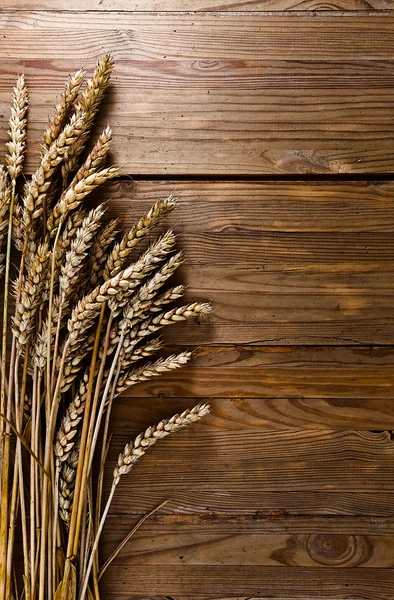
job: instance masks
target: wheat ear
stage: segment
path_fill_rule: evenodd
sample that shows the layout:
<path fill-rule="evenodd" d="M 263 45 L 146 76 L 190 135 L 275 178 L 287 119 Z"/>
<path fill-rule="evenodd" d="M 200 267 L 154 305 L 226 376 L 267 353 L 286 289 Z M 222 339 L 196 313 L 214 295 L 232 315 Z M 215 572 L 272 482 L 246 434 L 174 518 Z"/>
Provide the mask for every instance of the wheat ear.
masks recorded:
<path fill-rule="evenodd" d="M 131 229 L 113 249 L 108 258 L 104 273 L 104 279 L 114 277 L 123 267 L 128 257 L 132 251 L 149 231 L 170 211 L 176 206 L 176 198 L 172 196 L 167 198 L 158 200 L 148 212 Z"/>
<path fill-rule="evenodd" d="M 162 374 L 176 370 L 188 363 L 193 354 L 191 351 L 185 351 L 176 355 L 172 355 L 166 358 L 161 358 L 153 363 L 148 363 L 138 368 L 126 373 L 118 379 L 115 395 L 117 396 L 130 387 L 140 382 L 147 381 Z"/>
<path fill-rule="evenodd" d="M 42 213 L 42 205 L 51 182 L 51 178 L 57 166 L 61 163 L 70 147 L 80 134 L 84 124 L 84 117 L 82 116 L 77 119 L 73 119 L 63 130 L 44 155 L 38 168 L 27 187 L 23 200 L 24 205 L 23 218 L 23 225 L 27 233 L 32 225 L 33 220 L 37 219 Z"/>
<path fill-rule="evenodd" d="M 155 242 L 151 244 L 136 262 L 132 264 L 124 270 L 124 277 L 129 279 L 129 283 L 127 287 L 123 287 L 109 300 L 108 304 L 113 316 L 118 315 L 127 303 L 130 297 L 133 293 L 136 287 L 156 268 L 158 264 L 164 260 L 173 249 L 175 244 L 175 236 L 172 231 L 168 231 Z"/>
<path fill-rule="evenodd" d="M 171 276 L 175 271 L 183 262 L 183 253 L 179 252 L 171 257 L 137 292 L 135 296 L 123 309 L 123 318 L 120 324 L 120 329 L 126 329 L 130 327 L 133 320 L 141 316 L 151 305 L 158 291 Z"/>
<path fill-rule="evenodd" d="M 14 211 L 13 218 L 12 235 L 12 239 L 14 243 L 15 247 L 18 251 L 22 251 L 24 244 L 24 235 L 22 223 L 22 213 L 23 209 L 21 204 L 16 204 Z"/>
<path fill-rule="evenodd" d="M 57 204 L 53 208 L 52 212 L 47 223 L 47 228 L 51 236 L 54 237 L 61 218 L 64 220 L 72 210 L 80 206 L 83 199 L 95 189 L 116 176 L 118 172 L 117 168 L 113 167 L 108 167 L 92 173 L 78 180 L 74 178 L 69 187 L 63 193 Z"/>
<path fill-rule="evenodd" d="M 169 325 L 188 319 L 209 314 L 212 310 L 211 304 L 196 302 L 190 304 L 175 308 L 165 312 L 159 312 L 156 316 L 152 316 L 143 321 L 137 328 L 133 329 L 131 335 L 136 340 L 140 340 L 145 337 L 155 333 L 163 327 Z"/>
<path fill-rule="evenodd" d="M 4 168 L 0 166 L 0 277 L 4 270 L 4 265 L 5 255 L 3 251 L 6 245 L 8 228 L 8 216 L 11 198 L 11 188 Z"/>
<path fill-rule="evenodd" d="M 74 173 L 78 165 L 78 160 L 85 147 L 91 128 L 100 105 L 104 97 L 108 87 L 110 78 L 114 65 L 111 55 L 107 54 L 103 59 L 99 61 L 92 77 L 87 83 L 86 87 L 76 105 L 76 115 L 85 114 L 86 116 L 84 128 L 79 137 L 69 150 L 66 161 L 62 167 L 62 172 L 63 180 L 66 184 L 71 175 Z"/>
<path fill-rule="evenodd" d="M 26 117 L 28 106 L 28 94 L 23 75 L 21 75 L 17 81 L 12 101 L 11 114 L 9 122 L 9 131 L 10 141 L 6 144 L 8 152 L 6 156 L 6 162 L 8 167 L 8 171 L 14 186 L 16 181 L 22 170 L 26 144 L 26 129 L 27 121 Z"/>
<path fill-rule="evenodd" d="M 57 138 L 60 134 L 68 119 L 72 110 L 75 101 L 78 95 L 84 76 L 84 70 L 78 70 L 73 76 L 69 77 L 60 101 L 56 106 L 54 112 L 49 121 L 48 126 L 44 134 L 44 142 L 42 148 L 42 155 L 44 155 L 51 145 Z"/>
<path fill-rule="evenodd" d="M 87 215 L 86 211 L 80 208 L 70 214 L 66 220 L 61 234 L 58 239 L 55 251 L 55 267 L 54 278 L 57 280 L 60 271 L 64 261 L 65 256 L 70 247 L 72 242 L 75 238 L 76 233 L 82 224 Z"/>
<path fill-rule="evenodd" d="M 66 299 L 76 292 L 76 286 L 80 278 L 81 267 L 86 256 L 87 251 L 91 245 L 95 232 L 100 228 L 100 221 L 104 213 L 103 204 L 95 209 L 91 210 L 75 233 L 75 236 L 72 242 L 69 250 L 66 254 L 61 270 L 61 274 L 59 278 L 59 292 L 62 299 Z"/>
<path fill-rule="evenodd" d="M 111 128 L 108 126 L 101 134 L 81 167 L 80 167 L 75 176 L 75 180 L 79 181 L 96 172 L 99 167 L 103 165 L 110 149 L 112 142 L 112 133 Z"/>
<path fill-rule="evenodd" d="M 64 414 L 57 432 L 54 450 L 58 462 L 64 462 L 67 458 L 74 447 L 75 439 L 78 430 L 78 426 L 82 418 L 87 394 L 89 377 L 89 369 L 87 369 L 79 382 L 78 390 L 73 399 L 68 405 Z"/>
<path fill-rule="evenodd" d="M 68 455 L 62 464 L 59 475 L 59 492 L 58 496 L 59 514 L 62 520 L 67 524 L 69 523 L 71 515 L 71 511 L 74 494 L 76 473 L 79 457 L 79 452 L 78 441 L 73 450 Z"/>
<path fill-rule="evenodd" d="M 118 457 L 118 461 L 113 474 L 113 486 L 118 486 L 121 476 L 129 473 L 139 459 L 145 454 L 146 450 L 157 442 L 170 434 L 180 430 L 181 429 L 200 419 L 209 413 L 209 405 L 206 403 L 200 403 L 193 408 L 185 411 L 170 418 L 160 421 L 157 425 L 149 427 L 142 433 L 137 436 L 133 441 L 126 445 L 123 451 Z"/>
<path fill-rule="evenodd" d="M 46 283 L 50 254 L 47 244 L 40 244 L 36 254 L 31 262 L 26 276 L 22 279 L 20 291 L 20 300 L 16 305 L 15 315 L 12 319 L 12 329 L 18 346 L 20 351 L 22 346 L 26 345 L 31 335 L 34 325 L 35 316 L 42 301 L 42 293 Z"/>
<path fill-rule="evenodd" d="M 109 254 L 109 248 L 114 241 L 118 232 L 118 228 L 121 220 L 117 218 L 112 220 L 106 225 L 102 229 L 97 235 L 92 245 L 89 264 L 89 283 L 94 286 L 97 285 L 98 281 L 102 279 L 105 265 L 107 263 Z"/>

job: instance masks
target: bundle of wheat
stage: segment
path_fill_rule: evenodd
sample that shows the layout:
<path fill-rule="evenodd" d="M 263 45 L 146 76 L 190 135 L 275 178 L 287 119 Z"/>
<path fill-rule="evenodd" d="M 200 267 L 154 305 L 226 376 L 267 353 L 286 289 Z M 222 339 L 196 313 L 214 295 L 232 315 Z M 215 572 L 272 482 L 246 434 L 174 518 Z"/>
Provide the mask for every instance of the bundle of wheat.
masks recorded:
<path fill-rule="evenodd" d="M 24 596 L 26 600 L 99 598 L 99 580 L 109 561 L 100 569 L 97 552 L 100 536 L 116 489 L 121 478 L 151 446 L 164 437 L 202 418 L 210 409 L 204 403 L 148 428 L 125 447 L 116 464 L 108 498 L 103 503 L 103 475 L 109 440 L 110 413 L 114 399 L 128 387 L 180 367 L 190 360 L 192 352 L 152 359 L 162 348 L 162 338 L 154 336 L 166 325 L 209 313 L 210 305 L 198 302 L 174 308 L 169 306 L 184 295 L 184 286 L 163 287 L 183 261 L 182 252 L 175 253 L 175 234 L 169 230 L 136 256 L 134 251 L 156 224 L 177 204 L 174 196 L 159 201 L 119 240 L 119 220 L 103 222 L 104 205 L 85 211 L 82 200 L 91 192 L 117 175 L 117 168 L 104 166 L 113 139 L 107 126 L 90 151 L 86 150 L 94 120 L 109 83 L 114 61 L 108 54 L 99 62 L 91 79 L 83 87 L 84 73 L 80 71 L 70 78 L 45 132 L 37 170 L 26 183 L 20 182 L 26 145 L 28 95 L 23 76 L 18 79 L 13 95 L 5 166 L 0 171 L 0 265 L 4 299 L 1 355 L 0 422 L 1 513 L 0 518 L 0 600 L 8 600 Z M 20 525 L 23 553 L 23 577 L 19 580 L 14 562 L 15 528 Z M 17 275 L 11 273 L 12 246 L 19 252 Z M 92 470 L 95 463 L 98 470 L 97 488 L 92 486 Z M 15 305 L 11 310 L 10 295 L 14 293 Z M 138 362 L 149 358 L 150 362 L 138 366 Z M 7 347 L 8 332 L 13 338 Z"/>

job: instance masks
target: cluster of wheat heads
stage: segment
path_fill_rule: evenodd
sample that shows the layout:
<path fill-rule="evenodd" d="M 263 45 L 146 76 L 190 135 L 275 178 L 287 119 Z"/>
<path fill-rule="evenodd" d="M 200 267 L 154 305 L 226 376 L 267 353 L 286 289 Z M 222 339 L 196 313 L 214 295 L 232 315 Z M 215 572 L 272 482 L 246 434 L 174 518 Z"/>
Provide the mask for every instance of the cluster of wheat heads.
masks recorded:
<path fill-rule="evenodd" d="M 28 95 L 23 76 L 18 79 L 13 95 L 5 166 L 0 169 L 0 256 L 4 306 L 1 351 L 0 416 L 1 511 L 0 516 L 0 599 L 57 600 L 99 598 L 100 567 L 97 555 L 98 542 L 113 497 L 120 480 L 153 443 L 203 417 L 210 409 L 203 403 L 148 428 L 124 448 L 113 471 L 113 480 L 107 499 L 103 493 L 103 473 L 109 442 L 109 420 L 113 399 L 130 386 L 179 368 L 190 360 L 191 352 L 155 357 L 162 347 L 159 331 L 167 325 L 208 313 L 211 307 L 203 302 L 171 307 L 184 294 L 184 286 L 169 287 L 168 280 L 183 260 L 182 253 L 175 251 L 175 234 L 170 230 L 150 244 L 146 236 L 177 203 L 173 197 L 159 201 L 122 237 L 117 220 L 104 221 L 105 206 L 86 211 L 83 200 L 90 192 L 117 175 L 116 167 L 104 165 L 111 145 L 111 130 L 107 127 L 93 145 L 87 146 L 94 119 L 107 88 L 114 62 L 109 55 L 100 60 L 91 79 L 84 84 L 84 74 L 81 70 L 69 79 L 44 135 L 38 168 L 31 178 L 21 178 L 26 144 Z M 23 554 L 23 574 L 15 566 L 15 529 L 20 526 Z M 92 464 L 98 469 L 97 483 L 92 484 Z"/>

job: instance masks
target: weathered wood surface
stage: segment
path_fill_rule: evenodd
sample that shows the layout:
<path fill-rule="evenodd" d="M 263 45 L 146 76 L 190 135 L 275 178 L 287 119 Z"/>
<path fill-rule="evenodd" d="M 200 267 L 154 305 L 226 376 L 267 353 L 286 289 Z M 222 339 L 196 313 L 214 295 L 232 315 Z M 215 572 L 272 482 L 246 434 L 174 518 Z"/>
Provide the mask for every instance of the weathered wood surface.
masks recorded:
<path fill-rule="evenodd" d="M 335 567 L 392 568 L 394 564 L 393 556 L 394 552 L 393 524 L 385 519 L 376 519 L 370 524 L 364 519 L 337 519 L 333 525 L 332 519 L 323 518 L 266 520 L 257 518 L 231 519 L 215 523 L 210 518 L 192 516 L 182 519 L 174 519 L 170 516 L 156 517 L 133 537 L 133 541 L 123 549 L 117 560 L 117 566 L 138 565 L 176 566 L 187 565 L 237 565 L 242 564 L 268 566 L 311 567 Z M 111 533 L 111 544 L 100 549 L 104 559 L 124 539 L 130 529 L 130 520 L 115 517 L 110 519 L 107 526 Z"/>
<path fill-rule="evenodd" d="M 270 497 L 265 507 L 265 494 L 277 496 L 277 510 L 286 510 L 279 495 L 285 492 L 306 495 L 315 490 L 326 493 L 327 509 L 340 513 L 340 507 L 335 504 L 339 494 L 352 493 L 357 507 L 356 493 L 374 495 L 376 490 L 393 495 L 394 489 L 394 445 L 388 432 L 309 430 L 290 430 L 255 432 L 249 430 L 237 431 L 216 426 L 210 418 L 199 427 L 195 427 L 156 448 L 145 457 L 142 465 L 134 467 L 131 486 L 125 477 L 112 506 L 113 513 L 128 513 L 134 505 L 134 497 L 147 497 L 146 504 L 160 498 L 159 502 L 169 497 L 197 494 L 206 512 L 212 511 L 211 498 L 219 498 L 225 512 L 231 512 L 233 501 L 236 505 L 247 498 L 248 512 L 259 511 L 266 515 L 270 511 Z M 112 447 L 108 457 L 109 464 L 115 464 L 118 455 L 128 441 L 140 431 L 141 427 L 133 427 L 130 419 L 124 427 L 118 422 L 112 438 Z M 253 501 L 249 496 L 256 498 L 258 493 L 258 506 L 252 506 Z M 108 484 L 112 479 L 112 467 L 107 474 Z"/>
<path fill-rule="evenodd" d="M 303 11 L 307 10 L 314 11 L 364 11 L 393 9 L 393 4 L 391 0 L 258 0 L 128 0 L 88 0 L 82 4 L 76 0 L 57 0 L 56 5 L 56 10 L 68 11 L 118 11 L 169 12 L 187 11 L 210 12 L 215 11 L 232 12 L 239 11 L 243 13 L 265 11 Z M 54 10 L 54 3 L 48 0 L 3 0 L 3 7 L 7 10 Z"/>
<path fill-rule="evenodd" d="M 179 197 L 179 207 L 165 221 L 165 226 L 174 228 L 179 238 L 179 245 L 186 251 L 186 262 L 180 273 L 189 288 L 187 297 L 212 301 L 216 309 L 207 321 L 168 328 L 167 343 L 187 344 L 304 344 L 319 345 L 392 344 L 394 340 L 394 237 L 394 184 L 385 183 L 349 182 L 338 184 L 324 183 L 177 181 L 137 181 L 119 181 L 107 186 L 99 200 L 111 200 L 109 214 L 121 214 L 126 228 L 158 198 L 174 193 Z"/>
<path fill-rule="evenodd" d="M 279 598 L 308 600 L 315 597 L 326 600 L 336 600 L 344 598 L 370 600 L 393 600 L 394 569 L 363 569 L 343 568 L 334 570 L 321 567 L 312 568 L 266 567 L 244 564 L 235 566 L 224 566 L 213 565 L 208 568 L 204 566 L 161 566 L 159 570 L 157 566 L 113 566 L 104 579 L 103 589 L 111 594 L 114 589 L 118 590 L 115 598 L 133 598 L 133 595 L 143 594 L 148 582 L 153 595 L 163 593 L 167 596 L 175 599 L 184 598 L 203 600 L 214 600 L 225 597 L 229 591 L 239 597 L 242 593 L 245 600 L 249 600 L 250 596 L 266 599 Z"/>
<path fill-rule="evenodd" d="M 284 427 L 304 429 L 336 429 L 343 430 L 352 429 L 377 431 L 394 429 L 394 404 L 391 398 L 323 398 L 259 398 L 247 399 L 243 396 L 238 398 L 212 398 L 211 394 L 210 401 L 212 412 L 211 417 L 218 426 L 223 426 L 232 431 L 245 430 L 258 431 L 269 429 L 283 429 Z M 171 412 L 178 412 L 194 405 L 196 398 L 174 398 L 168 387 L 153 397 L 131 397 L 129 392 L 117 400 L 114 409 L 114 422 L 128 422 L 132 413 L 142 426 L 147 427 L 160 416 L 165 417 Z M 208 382 L 205 391 L 209 393 L 210 389 Z M 207 396 L 197 398 L 206 401 Z"/>
<path fill-rule="evenodd" d="M 50 106 L 61 89 L 67 72 L 92 61 L 105 50 L 111 48 L 117 61 L 114 85 L 101 120 L 102 126 L 110 119 L 116 138 L 115 157 L 124 174 L 227 174 L 390 173 L 394 172 L 394 61 L 394 19 L 392 15 L 352 13 L 344 15 L 311 13 L 247 14 L 226 13 L 144 14 L 105 12 L 5 12 L 0 15 L 0 55 L 4 58 L 0 88 L 1 142 L 5 137 L 10 88 L 17 73 L 24 70 L 30 85 L 31 101 L 29 145 L 37 153 Z M 30 158 L 28 164 L 30 171 L 35 163 Z"/>
<path fill-rule="evenodd" d="M 108 214 L 120 214 L 126 228 L 159 197 L 174 193 L 180 197 L 179 207 L 164 224 L 175 229 L 188 256 L 180 276 L 188 285 L 187 298 L 212 300 L 215 312 L 208 321 L 170 328 L 164 335 L 170 351 L 200 345 L 192 366 L 132 389 L 116 401 L 106 481 L 107 490 L 114 461 L 125 443 L 150 424 L 205 399 L 212 399 L 212 414 L 202 422 L 154 447 L 119 485 L 103 541 L 102 558 L 107 557 L 140 517 L 166 499 L 170 502 L 146 522 L 103 577 L 104 600 L 394 600 L 394 184 L 387 180 L 394 168 L 394 3 L 386 0 L 274 0 L 258 1 L 184 0 L 93 0 L 83 3 L 41 0 L 4 0 L 0 17 L 0 143 L 6 138 L 10 91 L 17 73 L 25 72 L 31 94 L 28 171 L 33 172 L 46 119 L 68 73 L 84 64 L 90 69 L 99 55 L 111 48 L 117 61 L 113 85 L 97 130 L 109 121 L 114 129 L 114 157 L 125 177 L 108 186 L 99 198 L 111 201 Z M 311 173 L 333 177 L 323 182 L 306 180 Z"/>
<path fill-rule="evenodd" d="M 346 399 L 373 398 L 391 399 L 393 395 L 394 376 L 393 367 L 393 350 L 388 347 L 379 348 L 297 347 L 243 347 L 237 346 L 226 348 L 200 348 L 193 363 L 175 374 L 169 373 L 156 380 L 148 381 L 128 390 L 127 395 L 150 397 L 158 396 L 171 397 L 268 398 L 286 398 L 301 399 L 306 398 L 337 399 L 339 403 Z M 169 351 L 177 348 L 169 347 Z"/>

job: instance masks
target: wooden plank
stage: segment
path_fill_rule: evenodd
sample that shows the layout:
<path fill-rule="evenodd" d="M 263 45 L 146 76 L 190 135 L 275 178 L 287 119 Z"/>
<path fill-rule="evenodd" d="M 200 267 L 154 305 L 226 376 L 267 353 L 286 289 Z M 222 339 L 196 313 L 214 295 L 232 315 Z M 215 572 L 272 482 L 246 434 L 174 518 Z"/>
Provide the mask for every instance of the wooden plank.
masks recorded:
<path fill-rule="evenodd" d="M 222 427 L 218 427 L 209 418 L 185 431 L 164 441 L 149 452 L 133 470 L 132 483 L 125 477 L 112 504 L 114 514 L 135 511 L 142 497 L 144 506 L 170 497 L 180 504 L 186 499 L 203 512 L 217 511 L 217 500 L 227 514 L 235 512 L 243 501 L 242 512 L 268 514 L 272 509 L 272 499 L 276 495 L 276 511 L 291 511 L 289 500 L 282 495 L 290 492 L 298 496 L 297 501 L 304 504 L 302 509 L 304 513 L 321 514 L 322 509 L 316 506 L 309 508 L 314 493 L 325 494 L 325 513 L 336 514 L 341 512 L 341 506 L 336 504 L 339 495 L 353 494 L 354 503 L 350 510 L 359 510 L 358 500 L 362 505 L 364 495 L 374 496 L 374 509 L 379 511 L 380 501 L 386 503 L 388 493 L 393 494 L 394 445 L 388 432 L 293 430 L 263 432 L 243 431 L 229 431 Z M 125 444 L 141 431 L 141 425 L 128 422 L 121 427 L 117 422 L 108 459 L 107 486 L 112 480 L 112 467 Z"/>
<path fill-rule="evenodd" d="M 105 187 L 99 200 L 111 199 L 109 215 L 122 215 L 124 228 L 128 228 L 158 198 L 174 192 L 180 197 L 179 206 L 164 223 L 179 233 L 179 245 L 186 251 L 186 262 L 179 279 L 185 281 L 189 289 L 187 298 L 209 299 L 214 305 L 214 313 L 207 323 L 183 325 L 168 331 L 168 341 L 172 343 L 259 344 L 392 344 L 394 340 L 393 276 L 394 254 L 393 232 L 394 226 L 394 185 L 387 183 L 345 182 L 334 184 L 318 182 L 305 183 L 285 182 L 119 181 Z"/>
<path fill-rule="evenodd" d="M 252 595 L 262 599 L 305 598 L 316 597 L 327 600 L 337 600 L 345 598 L 362 598 L 366 600 L 393 600 L 394 569 L 357 569 L 357 575 L 352 567 L 334 570 L 322 568 L 302 568 L 294 569 L 290 567 L 268 567 L 241 565 L 235 566 L 212 566 L 208 569 L 204 566 L 190 566 L 186 569 L 182 566 L 162 566 L 158 569 L 156 565 L 147 567 L 141 566 L 113 566 L 108 570 L 103 582 L 103 589 L 105 597 L 111 598 L 114 589 L 116 598 L 133 598 L 133 594 L 146 594 L 148 589 L 151 594 L 163 594 L 167 596 L 203 599 L 211 600 L 228 596 L 229 589 L 233 595 L 246 597 Z"/>
<path fill-rule="evenodd" d="M 296 399 L 274 398 L 244 399 L 246 398 L 230 399 L 218 398 L 210 401 L 212 413 L 210 418 L 217 425 L 232 431 L 244 429 L 259 431 L 270 429 L 294 428 L 299 429 L 333 429 L 346 430 L 350 429 L 369 430 L 394 430 L 394 403 L 392 399 L 381 399 L 377 398 L 363 399 L 354 398 L 350 399 L 339 398 L 335 399 Z M 118 423 L 124 423 L 133 418 L 146 427 L 156 420 L 191 407 L 204 398 L 170 398 L 166 397 L 154 398 L 131 398 L 127 392 L 115 402 L 112 419 L 114 428 Z"/>
<path fill-rule="evenodd" d="M 163 536 L 171 535 L 183 537 L 188 530 L 199 535 L 243 535 L 248 536 L 259 535 L 270 536 L 286 534 L 293 535 L 311 535 L 324 534 L 336 536 L 342 533 L 348 536 L 374 536 L 382 542 L 394 533 L 394 517 L 336 516 L 299 516 L 295 517 L 289 515 L 285 518 L 280 514 L 264 517 L 258 514 L 254 515 L 224 514 L 190 514 L 168 513 L 168 509 L 164 507 L 144 521 L 144 527 L 134 534 L 130 549 L 135 553 L 134 560 L 140 560 L 137 555 L 142 552 L 142 544 L 153 543 L 149 539 L 152 533 L 160 531 Z M 110 515 L 105 530 L 107 543 L 117 544 L 126 536 L 128 527 L 136 522 L 136 515 Z M 166 545 L 157 540 L 158 548 L 164 549 Z M 136 549 L 137 541 L 140 546 L 140 551 Z"/>
<path fill-rule="evenodd" d="M 291 399 L 316 398 L 346 404 L 346 399 L 392 398 L 394 386 L 393 353 L 392 348 L 350 347 L 254 347 L 236 346 L 221 348 L 201 348 L 191 364 L 174 373 L 167 374 L 129 389 L 127 393 L 127 397 L 174 397 L 183 398 L 187 397 L 252 398 L 286 398 Z M 168 352 L 182 349 L 169 347 Z"/>
<path fill-rule="evenodd" d="M 226 521 L 191 516 L 181 521 L 168 517 L 151 519 L 137 533 L 116 559 L 116 566 L 151 565 L 163 566 L 216 565 L 247 565 L 303 567 L 331 567 L 392 568 L 394 547 L 393 528 L 386 522 L 380 523 L 381 531 L 376 535 L 378 526 L 375 522 L 367 529 L 372 530 L 372 534 L 349 533 L 348 519 L 286 519 L 261 522 L 257 519 L 244 519 L 235 517 Z M 108 522 L 101 546 L 101 555 L 103 562 L 131 530 L 135 520 L 113 517 Z"/>
<path fill-rule="evenodd" d="M 50 105 L 61 91 L 65 73 L 83 64 L 92 63 L 105 49 L 112 48 L 117 64 L 113 88 L 100 122 L 102 127 L 110 119 L 116 136 L 113 155 L 124 173 L 222 174 L 391 173 L 394 169 L 394 62 L 394 18 L 389 14 L 350 14 L 345 15 L 304 13 L 259 13 L 254 16 L 229 13 L 206 14 L 202 13 L 161 15 L 102 12 L 81 13 L 33 12 L 5 12 L 0 15 L 0 55 L 4 56 L 0 87 L 0 112 L 3 116 L 0 141 L 5 141 L 10 89 L 18 72 L 25 71 L 31 92 L 29 147 L 37 154 Z M 29 171 L 36 164 L 31 156 L 28 162 Z"/>
<path fill-rule="evenodd" d="M 112 511 L 116 518 L 138 514 L 142 516 L 170 497 L 170 503 L 165 507 L 165 511 L 178 514 L 202 514 L 208 519 L 215 519 L 218 515 L 246 515 L 251 517 L 266 516 L 273 518 L 280 516 L 286 519 L 290 515 L 330 515 L 361 515 L 371 518 L 392 516 L 393 510 L 394 493 L 390 491 L 378 490 L 374 493 L 367 492 L 325 491 L 266 491 L 247 489 L 247 502 L 242 489 L 229 493 L 220 489 L 216 490 L 207 490 L 191 486 L 187 489 L 177 489 L 177 482 L 171 481 L 171 489 L 156 489 L 155 485 L 139 485 L 135 488 L 134 481 L 123 481 Z"/>
<path fill-rule="evenodd" d="M 55 9 L 65 11 L 120 11 L 124 12 L 135 11 L 153 12 L 182 11 L 191 11 L 208 12 L 215 11 L 228 12 L 243 11 L 241 13 L 265 11 L 329 11 L 337 10 L 344 11 L 359 11 L 386 10 L 392 8 L 386 0 L 338 0 L 328 3 L 323 0 L 250 0 L 246 1 L 232 0 L 167 0 L 163 1 L 153 0 L 110 0 L 90 0 L 82 5 L 76 0 L 64 1 L 66 0 L 58 0 Z M 13 0 L 3 0 L 3 10 L 53 10 L 54 4 L 48 0 Z"/>

